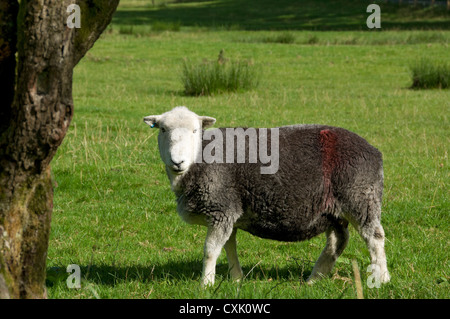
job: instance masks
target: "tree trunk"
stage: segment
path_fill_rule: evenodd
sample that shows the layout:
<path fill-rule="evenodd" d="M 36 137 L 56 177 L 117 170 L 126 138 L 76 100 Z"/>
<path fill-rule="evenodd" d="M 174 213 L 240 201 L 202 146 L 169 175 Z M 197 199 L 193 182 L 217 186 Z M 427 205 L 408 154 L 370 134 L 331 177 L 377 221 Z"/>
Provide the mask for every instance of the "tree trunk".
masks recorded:
<path fill-rule="evenodd" d="M 46 298 L 45 281 L 47 252 L 53 201 L 53 191 L 49 164 L 66 134 L 73 115 L 72 86 L 72 78 L 73 68 L 91 47 L 109 23 L 119 1 L 115 0 L 21 0 L 19 5 L 16 1 L 0 0 L 0 73 L 1 77 L 0 140 L 0 298 Z M 67 13 L 67 7 L 74 2 L 81 7 L 81 28 L 69 28 L 66 23 L 71 12 Z M 15 57 L 16 49 L 18 61 L 17 70 L 15 70 Z M 7 96 L 5 105 L 3 96 Z"/>

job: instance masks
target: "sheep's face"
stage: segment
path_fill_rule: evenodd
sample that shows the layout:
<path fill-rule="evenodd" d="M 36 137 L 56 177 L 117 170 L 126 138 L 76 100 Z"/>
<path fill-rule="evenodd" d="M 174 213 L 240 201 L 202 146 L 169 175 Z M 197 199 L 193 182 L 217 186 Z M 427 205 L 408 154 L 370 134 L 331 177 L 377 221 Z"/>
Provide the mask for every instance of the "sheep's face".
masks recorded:
<path fill-rule="evenodd" d="M 200 116 L 190 111 L 184 107 L 177 107 L 172 110 L 161 115 L 154 115 L 145 117 L 143 121 L 152 127 L 159 128 L 158 143 L 161 158 L 165 164 L 169 174 L 178 175 L 185 173 L 194 162 L 197 155 L 201 148 L 202 136 L 202 129 L 210 126 L 215 123 L 215 119 L 210 117 Z"/>

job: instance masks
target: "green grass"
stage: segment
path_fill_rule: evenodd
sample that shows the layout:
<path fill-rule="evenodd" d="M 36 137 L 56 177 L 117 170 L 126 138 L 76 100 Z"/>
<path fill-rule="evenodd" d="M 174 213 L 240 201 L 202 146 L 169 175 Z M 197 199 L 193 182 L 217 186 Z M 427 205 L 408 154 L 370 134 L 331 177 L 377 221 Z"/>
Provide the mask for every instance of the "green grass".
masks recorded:
<path fill-rule="evenodd" d="M 389 36 L 386 36 L 385 32 L 363 32 L 357 31 L 335 32 L 310 32 L 306 31 L 296 32 L 241 32 L 236 40 L 245 43 L 274 43 L 297 44 L 337 45 L 388 45 L 431 44 L 435 43 L 446 44 L 450 43 L 449 32 L 438 30 L 436 31 L 423 31 L 419 32 L 415 31 L 389 32 Z"/>
<path fill-rule="evenodd" d="M 155 21 L 152 25 L 148 26 L 122 25 L 119 26 L 119 34 L 132 35 L 139 37 L 147 37 L 152 36 L 158 33 L 166 31 L 171 31 L 173 32 L 180 31 L 180 24 L 172 22 L 167 23 L 163 22 Z M 110 25 L 110 33 L 112 29 Z"/>
<path fill-rule="evenodd" d="M 122 2 L 118 14 L 121 20 L 128 11 L 149 11 L 161 21 L 168 8 L 175 10 L 166 22 L 181 21 L 180 31 L 150 32 L 142 37 L 120 33 L 120 27 L 134 23 L 119 23 L 116 16 L 113 24 L 74 70 L 74 94 L 75 114 L 68 133 L 52 162 L 55 183 L 53 216 L 47 266 L 47 285 L 49 298 L 148 298 L 356 298 L 351 261 L 356 258 L 361 273 L 365 298 L 449 298 L 449 210 L 448 182 L 450 173 L 448 155 L 450 90 L 411 90 L 410 66 L 425 56 L 448 62 L 449 31 L 396 30 L 379 32 L 357 31 L 289 31 L 296 39 L 289 44 L 242 40 L 274 37 L 286 31 L 257 31 L 220 29 L 215 26 L 187 26 L 178 7 L 190 6 L 207 11 L 212 2 L 183 2 L 152 7 L 148 2 Z M 386 233 L 386 252 L 392 281 L 379 289 L 367 287 L 369 255 L 362 238 L 350 227 L 350 242 L 330 276 L 311 287 L 303 284 L 325 244 L 324 234 L 306 242 L 286 243 L 260 239 L 240 230 L 237 236 L 239 257 L 247 278 L 239 284 L 227 279 L 227 264 L 224 252 L 218 261 L 216 286 L 205 290 L 200 288 L 203 246 L 206 228 L 184 224 L 176 213 L 176 203 L 158 153 L 157 133 L 142 122 L 144 116 L 164 112 L 177 105 L 185 105 L 197 113 L 216 117 L 218 126 L 270 127 L 298 123 L 320 123 L 344 127 L 361 135 L 383 152 L 385 179 L 382 222 Z M 179 79 L 184 58 L 194 61 L 216 56 L 222 48 L 229 56 L 253 61 L 265 71 L 259 86 L 253 90 L 197 97 L 185 95 Z M 83 279 L 81 289 L 67 289 L 65 268 L 70 264 L 79 264 Z M 136 23 L 132 30 L 146 27 Z"/>
<path fill-rule="evenodd" d="M 302 30 L 325 31 L 335 30 L 344 31 L 367 31 L 366 20 L 369 14 L 365 10 L 370 3 L 378 3 L 381 8 L 381 26 L 383 30 L 449 29 L 450 12 L 446 10 L 446 6 L 424 6 L 400 5 L 384 1 L 364 0 L 340 0 L 336 1 L 326 0 L 319 1 L 311 0 L 279 0 L 275 2 L 271 0 L 236 0 L 186 1 L 168 0 L 156 1 L 155 6 L 149 0 L 129 0 L 120 4 L 121 8 L 113 18 L 113 24 L 136 25 L 147 25 L 159 21 L 169 23 L 179 23 L 183 26 L 193 28 L 260 31 L 265 30 Z"/>
<path fill-rule="evenodd" d="M 278 34 L 278 33 L 274 36 L 267 36 L 261 39 L 263 40 L 260 41 L 267 43 L 278 43 L 291 44 L 295 42 L 295 36 L 290 32 L 284 32 Z"/>
<path fill-rule="evenodd" d="M 430 58 L 426 59 L 423 59 L 411 66 L 412 80 L 412 84 L 411 88 L 416 89 L 423 89 L 438 88 L 445 89 L 450 87 L 450 63 L 446 61 L 441 61 Z"/>
<path fill-rule="evenodd" d="M 197 96 L 204 95 L 211 95 L 216 93 L 233 92 L 240 92 L 253 89 L 258 86 L 260 74 L 251 61 L 231 60 L 222 55 L 223 50 L 219 55 L 219 59 L 210 61 L 206 60 L 198 64 L 192 62 L 188 60 L 183 60 L 183 68 L 181 76 L 181 80 L 184 86 L 184 93 L 187 95 Z"/>

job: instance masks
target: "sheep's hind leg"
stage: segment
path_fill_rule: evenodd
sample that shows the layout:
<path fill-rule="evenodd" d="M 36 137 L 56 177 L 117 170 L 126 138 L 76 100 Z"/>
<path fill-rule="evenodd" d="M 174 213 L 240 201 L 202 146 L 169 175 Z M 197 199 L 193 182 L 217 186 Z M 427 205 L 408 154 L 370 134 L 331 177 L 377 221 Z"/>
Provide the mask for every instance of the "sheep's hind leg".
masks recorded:
<path fill-rule="evenodd" d="M 204 287 L 209 286 L 214 284 L 216 268 L 216 261 L 220 254 L 222 249 L 229 239 L 233 231 L 232 225 L 222 225 L 224 224 L 216 225 L 218 224 L 208 226 L 208 230 L 204 247 L 204 260 L 203 265 L 202 284 Z"/>
<path fill-rule="evenodd" d="M 387 264 L 384 246 L 385 239 L 385 235 L 384 230 L 378 218 L 368 223 L 363 226 L 365 227 L 356 227 L 358 231 L 361 236 L 365 241 L 369 251 L 371 258 L 371 270 L 376 281 L 378 279 L 380 283 L 386 283 L 390 281 L 390 276 L 387 268 Z"/>
<path fill-rule="evenodd" d="M 326 232 L 327 240 L 326 245 L 321 254 L 316 262 L 314 267 L 310 276 L 307 280 L 308 284 L 310 284 L 331 272 L 332 269 L 337 259 L 341 254 L 345 248 L 348 242 L 349 235 L 347 225 L 348 227 L 348 223 L 344 220 L 343 223 L 329 228 Z"/>
<path fill-rule="evenodd" d="M 366 206 L 360 204 L 359 215 L 357 210 L 351 215 L 347 215 L 349 220 L 364 240 L 368 248 L 371 259 L 371 263 L 370 267 L 372 272 L 372 277 L 380 283 L 386 283 L 390 281 L 390 276 L 387 268 L 387 264 L 384 246 L 385 242 L 385 233 L 381 223 L 381 195 L 377 196 L 372 196 L 367 202 Z"/>
<path fill-rule="evenodd" d="M 237 229 L 235 228 L 232 233 L 230 237 L 226 243 L 224 247 L 226 251 L 231 277 L 235 280 L 240 280 L 243 276 L 243 272 L 240 265 L 238 258 L 236 247 L 236 235 Z"/>

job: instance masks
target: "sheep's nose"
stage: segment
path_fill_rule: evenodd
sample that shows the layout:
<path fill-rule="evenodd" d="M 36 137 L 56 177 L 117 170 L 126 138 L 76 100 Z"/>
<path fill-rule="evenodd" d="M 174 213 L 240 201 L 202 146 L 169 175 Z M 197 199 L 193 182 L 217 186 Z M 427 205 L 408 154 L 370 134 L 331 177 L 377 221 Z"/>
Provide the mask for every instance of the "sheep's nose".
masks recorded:
<path fill-rule="evenodd" d="M 175 166 L 180 167 L 181 164 L 184 163 L 184 160 L 178 161 L 174 161 L 172 158 L 172 162 Z"/>

